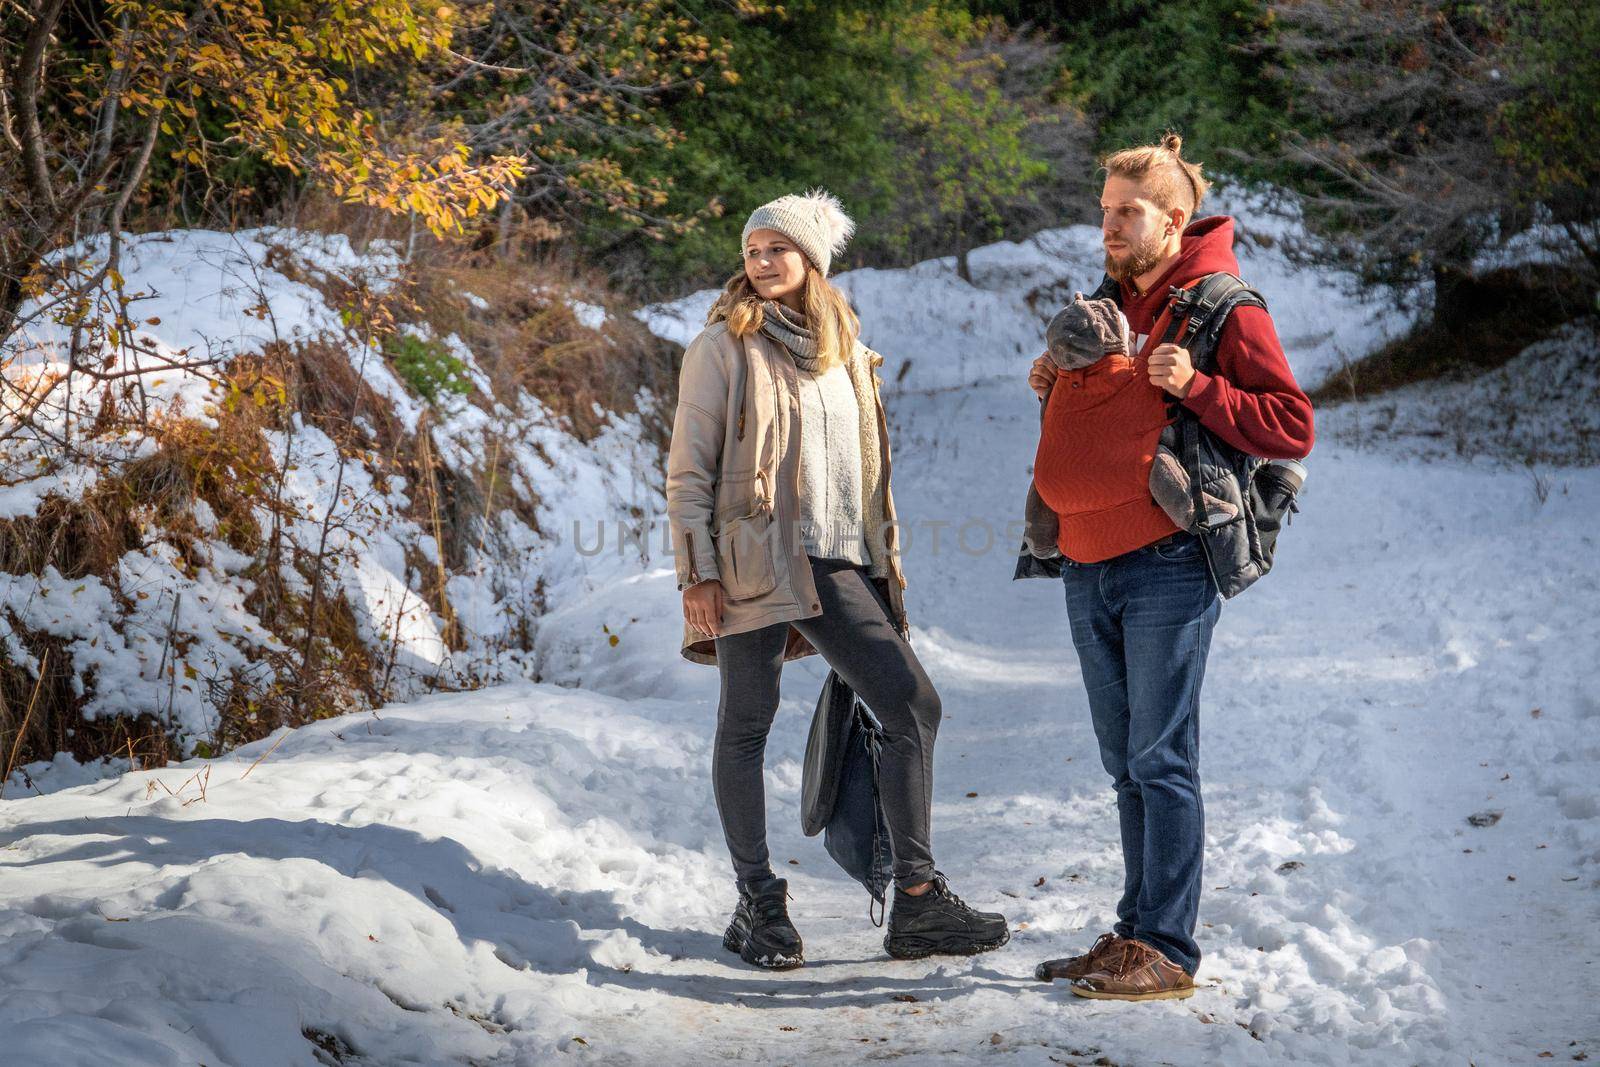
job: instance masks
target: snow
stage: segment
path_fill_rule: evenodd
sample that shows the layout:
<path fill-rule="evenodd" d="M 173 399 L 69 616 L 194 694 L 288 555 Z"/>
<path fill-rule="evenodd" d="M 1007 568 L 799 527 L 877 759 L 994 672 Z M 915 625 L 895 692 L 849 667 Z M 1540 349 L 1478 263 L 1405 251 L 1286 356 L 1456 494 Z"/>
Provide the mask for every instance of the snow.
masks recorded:
<path fill-rule="evenodd" d="M 1473 265 L 1475 270 L 1545 265 L 1569 265 L 1582 260 L 1584 244 L 1592 247 L 1600 233 L 1600 227 L 1592 223 L 1573 223 L 1570 230 L 1565 226 L 1551 221 L 1548 210 L 1540 206 L 1535 224 L 1488 247 L 1475 258 Z"/>
<path fill-rule="evenodd" d="M 1466 380 L 1424 382 L 1400 388 L 1367 404 L 1342 404 L 1318 419 L 1322 438 L 1361 449 L 1374 442 L 1418 456 L 1527 464 L 1536 479 L 1548 478 L 1550 470 L 1574 464 L 1592 465 L 1600 461 L 1600 383 L 1594 375 L 1594 355 L 1600 351 L 1600 321 L 1593 318 L 1571 322 L 1500 367 Z"/>
<path fill-rule="evenodd" d="M 277 266 L 276 256 L 288 251 L 311 278 L 358 276 L 376 291 L 385 291 L 397 278 L 401 259 L 392 245 L 383 242 L 357 253 L 346 236 L 268 227 L 238 231 L 172 230 L 124 239 L 122 272 L 144 297 L 135 304 L 139 318 L 160 318 L 158 337 L 173 349 L 205 354 L 254 351 L 275 340 L 305 338 L 338 331 L 339 316 L 320 291 Z"/>
<path fill-rule="evenodd" d="M 437 338 L 426 324 L 400 323 L 401 332 L 438 342 L 462 364 L 476 396 L 443 395 L 431 408 L 400 379 L 379 348 L 348 329 L 337 305 L 311 281 L 384 293 L 396 286 L 404 267 L 393 246 L 380 241 L 358 252 L 344 236 L 263 227 L 234 233 L 199 230 L 126 235 L 121 268 L 139 325 L 135 346 L 98 345 L 107 370 L 120 372 L 126 412 L 147 411 L 145 432 L 94 433 L 105 387 L 69 372 L 70 328 L 41 315 L 8 344 L 1 363 L 11 386 L 43 385 L 51 397 L 31 423 L 17 417 L 17 390 L 7 391 L 0 421 L 17 430 L 0 442 L 0 520 L 36 514 L 47 499 L 80 500 L 101 475 L 156 451 L 159 423 L 186 419 L 210 426 L 221 396 L 216 379 L 231 359 L 274 343 L 330 343 L 402 428 L 423 428 L 448 472 L 470 478 L 494 461 L 502 488 L 485 500 L 465 570 L 445 576 L 460 647 L 447 645 L 445 613 L 423 595 L 435 587 L 440 550 L 426 524 L 409 517 L 417 490 L 374 457 L 343 457 L 331 437 L 295 416 L 290 430 L 265 433 L 267 447 L 282 475 L 285 516 L 257 513 L 263 529 L 280 520 L 288 556 L 323 559 L 375 661 L 385 665 L 380 689 L 394 699 L 434 689 L 538 675 L 538 625 L 545 585 L 576 579 L 579 559 L 570 546 L 575 523 L 618 513 L 661 511 L 661 490 L 646 473 L 658 464 L 646 432 L 647 395 L 632 416 L 601 412 L 598 437 L 580 441 L 569 422 L 514 383 L 498 395 L 472 350 L 454 333 Z M 252 562 L 214 535 L 187 546 L 203 563 L 188 575 L 164 530 L 151 523 L 145 548 L 125 554 L 114 573 L 67 583 L 56 574 L 0 576 L 0 649 L 37 669 L 18 628 L 64 637 L 73 691 L 85 698 L 84 717 L 153 714 L 189 753 L 203 743 L 216 749 L 217 698 L 244 676 L 266 678 L 260 654 L 283 644 L 246 606 L 257 587 Z M 574 312 L 593 330 L 603 325 L 604 309 L 578 303 Z M 69 463 L 57 441 L 70 437 L 95 462 Z M 309 587 L 301 570 L 286 565 L 280 580 L 302 594 Z M 593 576 L 627 565 L 609 556 L 580 569 Z M 101 240 L 68 251 L 90 258 L 106 254 Z M 375 438 L 370 412 L 354 414 L 351 423 Z M 215 517 L 195 515 L 201 531 L 215 535 Z"/>
<path fill-rule="evenodd" d="M 163 709 L 169 719 L 206 725 L 205 684 L 246 666 L 245 649 L 278 647 L 274 638 L 252 625 L 253 617 L 244 606 L 244 589 L 236 574 L 202 567 L 192 578 L 177 567 L 171 547 L 158 542 L 139 552 L 129 552 L 119 560 L 116 585 L 128 598 L 114 597 L 109 586 L 93 575 L 69 580 L 49 565 L 41 576 L 0 574 L 0 601 L 23 627 L 64 639 L 75 670 L 72 681 L 77 696 L 92 688 L 82 712 L 85 719 Z M 8 658 L 39 670 L 35 657 L 21 644 L 10 620 L 0 615 L 0 641 Z M 172 635 L 198 632 L 213 634 L 217 639 L 183 649 L 174 645 Z"/>
<path fill-rule="evenodd" d="M 602 329 L 608 320 L 608 314 L 606 308 L 575 299 L 569 302 L 575 317 L 585 328 L 597 331 Z"/>
<path fill-rule="evenodd" d="M 906 563 L 913 641 L 945 705 L 935 768 L 934 845 L 941 867 L 969 903 L 1007 912 L 1014 935 L 1004 950 L 971 959 L 886 960 L 863 893 L 797 827 L 804 731 L 825 669 L 817 658 L 790 664 L 766 765 L 771 840 L 811 962 L 798 973 L 756 973 L 719 948 L 733 887 L 708 779 L 717 674 L 678 657 L 679 597 L 658 535 L 645 556 L 616 542 L 617 500 L 652 500 L 646 439 L 621 423 L 592 445 L 601 461 L 535 433 L 505 439 L 530 490 L 558 479 L 573 495 L 543 494 L 532 571 L 548 577 L 537 647 L 542 679 L 420 699 L 279 734 L 231 753 L 0 804 L 0 1010 L 9 1055 L 21 1063 L 90 1063 L 110 1047 L 124 1064 L 841 1063 L 1518 1064 L 1599 1054 L 1600 703 L 1589 672 L 1600 650 L 1594 516 L 1600 512 L 1600 468 L 1552 465 L 1545 493 L 1516 462 L 1424 452 L 1370 433 L 1357 445 L 1325 439 L 1274 573 L 1224 609 L 1208 671 L 1202 728 L 1208 835 L 1199 992 L 1191 1001 L 1141 1005 L 1083 1001 L 1029 977 L 1037 960 L 1079 950 L 1110 924 L 1123 873 L 1112 796 L 1099 762 L 1058 585 L 1010 581 L 1014 544 L 963 552 L 953 533 L 972 517 L 1003 528 L 1020 515 L 1037 428 L 1037 404 L 1023 382 L 1049 307 L 1029 308 L 1019 292 L 1093 274 L 1092 230 L 1066 230 L 974 253 L 975 286 L 959 282 L 948 262 L 842 275 L 880 352 L 893 434 L 897 507 L 913 527 Z M 1357 302 L 1300 308 L 1295 297 L 1327 282 L 1263 257 L 1246 274 L 1265 291 L 1302 376 L 1405 325 Z M 696 329 L 704 295 L 646 314 L 661 333 Z M 486 440 L 469 420 L 437 438 L 469 454 Z M 591 555 L 597 521 L 614 524 L 603 551 Z"/>

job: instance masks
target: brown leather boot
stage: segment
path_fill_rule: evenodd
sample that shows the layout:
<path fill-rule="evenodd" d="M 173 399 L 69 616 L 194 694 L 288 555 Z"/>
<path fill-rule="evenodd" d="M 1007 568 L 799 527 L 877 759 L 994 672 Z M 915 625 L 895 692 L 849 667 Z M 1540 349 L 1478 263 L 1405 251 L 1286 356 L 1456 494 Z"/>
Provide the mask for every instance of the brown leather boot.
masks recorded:
<path fill-rule="evenodd" d="M 1048 982 L 1063 979 L 1071 981 L 1081 978 L 1094 971 L 1105 954 L 1123 939 L 1113 932 L 1108 932 L 1099 936 L 1088 951 L 1081 955 L 1044 961 L 1035 968 L 1034 975 L 1039 981 Z"/>
<path fill-rule="evenodd" d="M 1134 1001 L 1186 999 L 1195 992 L 1192 976 L 1154 947 L 1133 939 L 1124 939 L 1104 956 L 1097 970 L 1072 982 L 1070 988 L 1074 994 L 1085 998 Z"/>

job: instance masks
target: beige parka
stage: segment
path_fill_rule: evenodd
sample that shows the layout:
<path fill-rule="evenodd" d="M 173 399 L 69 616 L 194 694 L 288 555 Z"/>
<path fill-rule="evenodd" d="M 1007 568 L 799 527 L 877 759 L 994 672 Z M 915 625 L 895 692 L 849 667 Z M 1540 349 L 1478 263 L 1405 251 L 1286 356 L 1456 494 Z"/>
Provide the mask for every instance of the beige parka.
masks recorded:
<path fill-rule="evenodd" d="M 724 588 L 723 634 L 737 633 L 822 614 L 807 555 L 795 528 L 799 509 L 799 398 L 796 366 L 785 348 L 759 331 L 743 338 L 733 337 L 726 322 L 712 323 L 685 350 L 668 460 L 667 509 L 679 590 L 707 579 L 718 578 Z M 883 503 L 882 525 L 864 517 L 872 561 L 869 572 L 889 606 L 899 629 L 905 634 L 904 579 L 899 554 L 895 512 L 889 488 L 890 454 L 887 425 L 874 369 L 883 358 L 857 342 L 845 366 L 859 397 L 870 394 L 877 413 L 879 450 L 876 465 Z M 697 663 L 716 664 L 715 641 L 684 624 L 682 656 Z M 784 654 L 785 661 L 815 654 L 815 648 L 791 626 Z M 866 486 L 863 496 L 876 497 Z"/>

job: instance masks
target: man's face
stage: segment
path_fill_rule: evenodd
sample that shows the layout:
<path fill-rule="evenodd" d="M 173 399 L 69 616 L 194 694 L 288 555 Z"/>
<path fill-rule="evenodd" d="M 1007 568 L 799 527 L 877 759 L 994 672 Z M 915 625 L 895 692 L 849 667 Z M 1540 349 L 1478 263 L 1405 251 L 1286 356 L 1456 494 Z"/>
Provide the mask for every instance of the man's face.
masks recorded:
<path fill-rule="evenodd" d="M 1150 271 L 1166 256 L 1172 218 L 1149 198 L 1140 183 L 1127 177 L 1109 175 L 1101 196 L 1103 245 L 1106 253 L 1105 270 L 1113 278 L 1120 281 L 1133 279 Z"/>

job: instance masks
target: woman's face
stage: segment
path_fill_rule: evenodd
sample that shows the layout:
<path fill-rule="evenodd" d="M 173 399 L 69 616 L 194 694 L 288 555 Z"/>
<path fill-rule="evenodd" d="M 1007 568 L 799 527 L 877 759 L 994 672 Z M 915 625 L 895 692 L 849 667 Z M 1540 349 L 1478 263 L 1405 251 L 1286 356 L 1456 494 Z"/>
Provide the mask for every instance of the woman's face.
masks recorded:
<path fill-rule="evenodd" d="M 743 263 L 746 275 L 759 295 L 766 300 L 797 304 L 805 283 L 807 262 L 804 255 L 789 238 L 776 230 L 763 228 L 752 231 L 745 245 Z"/>

